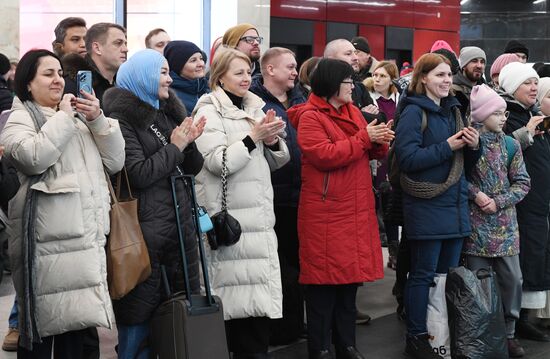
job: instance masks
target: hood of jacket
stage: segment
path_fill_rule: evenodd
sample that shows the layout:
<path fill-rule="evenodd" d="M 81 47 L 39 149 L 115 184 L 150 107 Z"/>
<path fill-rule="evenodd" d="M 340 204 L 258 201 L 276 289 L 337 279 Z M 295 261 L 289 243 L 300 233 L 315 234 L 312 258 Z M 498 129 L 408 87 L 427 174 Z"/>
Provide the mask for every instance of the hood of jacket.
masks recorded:
<path fill-rule="evenodd" d="M 239 119 L 248 118 L 253 120 L 248 113 L 253 113 L 257 110 L 261 110 L 265 104 L 261 98 L 252 92 L 248 91 L 243 98 L 243 107 L 245 110 L 239 108 L 235 106 L 222 88 L 217 88 L 217 89 L 201 97 L 197 103 L 192 115 L 193 117 L 200 108 L 206 105 L 213 105 L 218 113 L 220 113 L 223 118 L 234 119 Z"/>
<path fill-rule="evenodd" d="M 180 119 L 180 123 L 187 115 L 186 109 L 173 91 L 169 89 L 169 98 L 166 100 L 161 100 L 159 110 L 145 102 L 129 91 L 118 87 L 113 87 L 105 92 L 104 99 L 104 112 L 108 115 L 115 113 L 127 114 L 123 117 L 131 118 L 134 125 L 139 128 L 147 128 L 153 123 L 159 111 L 163 112 L 173 118 Z"/>
<path fill-rule="evenodd" d="M 170 87 L 174 88 L 175 90 L 184 92 L 193 95 L 197 95 L 205 93 L 208 91 L 208 81 L 206 77 L 199 78 L 191 80 L 183 78 L 173 71 L 170 71 L 170 75 L 173 81 Z"/>
<path fill-rule="evenodd" d="M 454 96 L 450 95 L 447 97 L 441 99 L 440 105 L 438 105 L 432 100 L 424 94 L 419 95 L 410 93 L 409 91 L 406 91 L 401 98 L 399 105 L 399 108 L 402 109 L 409 104 L 413 104 L 418 106 L 427 112 L 443 113 L 443 115 L 448 116 L 452 108 L 456 106 L 460 106 L 459 102 Z"/>
<path fill-rule="evenodd" d="M 344 114 L 350 114 L 354 111 L 359 111 L 353 103 L 348 103 L 342 106 L 340 112 L 324 99 L 312 93 L 311 93 L 308 99 L 305 103 L 294 106 L 287 111 L 289 120 L 296 130 L 299 124 L 300 119 L 303 114 L 308 111 L 319 111 L 332 118 L 348 122 L 352 121 Z"/>

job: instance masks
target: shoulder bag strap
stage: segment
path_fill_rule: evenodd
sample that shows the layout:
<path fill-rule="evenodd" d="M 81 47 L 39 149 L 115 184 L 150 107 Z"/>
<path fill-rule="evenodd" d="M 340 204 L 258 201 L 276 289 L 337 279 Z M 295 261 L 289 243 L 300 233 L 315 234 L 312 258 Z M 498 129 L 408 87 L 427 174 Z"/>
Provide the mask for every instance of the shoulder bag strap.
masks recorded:
<path fill-rule="evenodd" d="M 222 153 L 222 170 L 221 174 L 222 190 L 222 205 L 221 210 L 223 211 L 227 209 L 227 177 L 228 173 L 226 157 L 226 149 L 224 149 Z"/>

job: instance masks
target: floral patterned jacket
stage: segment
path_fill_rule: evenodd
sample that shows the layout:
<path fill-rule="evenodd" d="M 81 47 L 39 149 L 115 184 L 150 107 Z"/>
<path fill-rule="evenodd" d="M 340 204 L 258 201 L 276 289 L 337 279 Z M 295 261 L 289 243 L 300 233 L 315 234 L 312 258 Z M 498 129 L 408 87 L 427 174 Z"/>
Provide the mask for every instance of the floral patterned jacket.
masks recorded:
<path fill-rule="evenodd" d="M 530 178 L 527 172 L 519 142 L 514 140 L 515 153 L 508 167 L 508 153 L 506 148 L 505 137 L 503 133 L 484 132 L 480 136 L 480 146 L 482 150 L 482 155 L 468 178 L 470 214 L 472 233 L 465 241 L 463 251 L 467 255 L 486 257 L 498 257 L 511 256 L 519 254 L 519 233 L 515 205 L 523 199 L 530 189 Z M 473 200 L 480 190 L 495 200 L 497 212 L 493 214 L 484 213 Z"/>

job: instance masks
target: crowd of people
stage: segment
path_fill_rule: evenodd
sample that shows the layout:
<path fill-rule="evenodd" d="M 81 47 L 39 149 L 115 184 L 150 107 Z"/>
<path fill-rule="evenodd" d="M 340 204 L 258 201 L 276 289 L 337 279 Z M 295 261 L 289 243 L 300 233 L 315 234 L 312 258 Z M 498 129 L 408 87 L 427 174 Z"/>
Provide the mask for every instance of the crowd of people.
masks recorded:
<path fill-rule="evenodd" d="M 400 72 L 394 61 L 374 59 L 367 38 L 335 39 L 326 44 L 322 57 L 312 57 L 299 66 L 293 51 L 275 46 L 261 54 L 262 37 L 254 25 L 245 23 L 231 27 L 206 50 L 186 40 L 174 40 L 161 28 L 150 31 L 144 46 L 129 58 L 125 27 L 112 23 L 97 23 L 88 28 L 83 18 L 63 18 L 54 31 L 53 51 L 33 48 L 14 65 L 0 53 L 0 107 L 1 203 L 9 218 L 9 256 L 16 295 L 2 349 L 16 351 L 20 358 L 82 358 L 99 358 L 97 327 L 118 328 L 118 358 L 141 359 L 150 357 L 149 326 L 156 309 L 167 299 L 163 276 L 175 293 L 186 288 L 197 294 L 201 290 L 198 249 L 189 191 L 178 189 L 181 213 L 190 283 L 185 284 L 172 199 L 171 176 L 185 173 L 196 176 L 198 203 L 213 215 L 224 205 L 243 230 L 235 245 L 205 248 L 212 293 L 222 300 L 228 348 L 234 359 L 267 358 L 268 345 L 286 344 L 307 336 L 309 359 L 333 358 L 342 359 L 364 359 L 355 344 L 356 324 L 371 320 L 355 306 L 358 286 L 383 278 L 382 240 L 387 240 L 389 251 L 388 267 L 398 271 L 394 288 L 398 317 L 406 322 L 405 352 L 417 359 L 441 359 L 432 349 L 426 320 L 430 289 L 436 276 L 463 262 L 471 271 L 490 266 L 494 269 L 502 298 L 508 353 L 515 358 L 526 354 L 518 338 L 550 342 L 542 326 L 550 326 L 550 188 L 545 182 L 550 176 L 550 133 L 543 121 L 550 113 L 550 79 L 547 64 L 528 65 L 529 49 L 513 39 L 493 62 L 487 82 L 485 75 L 487 56 L 481 47 L 463 47 L 457 56 L 451 45 L 440 39 L 413 64 L 407 62 Z M 139 206 L 139 220 L 151 262 L 151 275 L 121 299 L 110 300 L 104 247 L 109 234 L 109 177 L 125 167 Z M 77 72 L 91 70 L 93 92 L 78 90 Z"/>

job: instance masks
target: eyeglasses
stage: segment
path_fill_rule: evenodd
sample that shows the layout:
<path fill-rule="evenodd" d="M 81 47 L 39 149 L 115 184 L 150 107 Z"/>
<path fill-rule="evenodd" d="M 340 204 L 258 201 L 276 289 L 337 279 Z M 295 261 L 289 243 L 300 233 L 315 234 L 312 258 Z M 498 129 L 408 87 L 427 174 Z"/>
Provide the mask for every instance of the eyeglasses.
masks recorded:
<path fill-rule="evenodd" d="M 504 117 L 506 120 L 509 116 L 509 111 L 504 111 L 506 112 L 496 112 L 492 113 L 493 116 L 498 117 Z"/>
<path fill-rule="evenodd" d="M 254 44 L 254 42 L 258 42 L 258 44 L 262 44 L 263 40 L 263 37 L 257 36 L 259 37 L 251 36 L 243 36 L 245 37 L 241 37 L 240 40 L 244 41 L 249 44 Z"/>
<path fill-rule="evenodd" d="M 340 83 L 344 84 L 348 84 L 353 85 L 354 83 L 354 81 L 350 80 L 345 80 Z"/>

